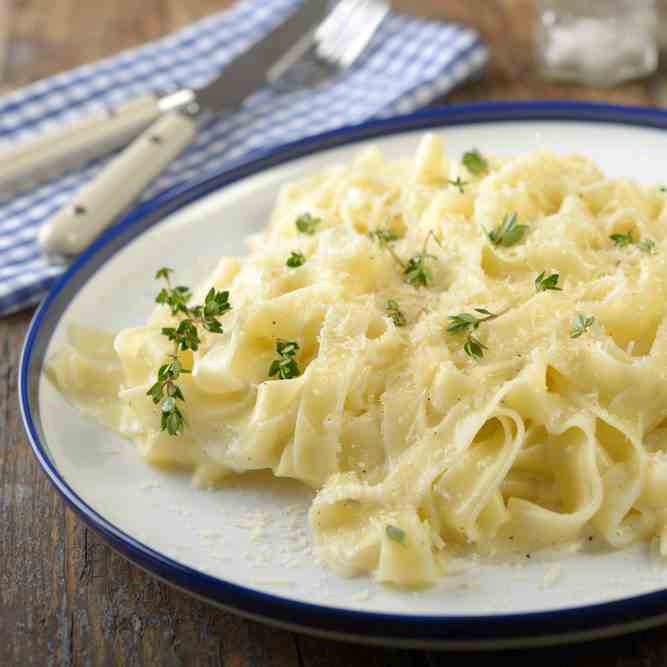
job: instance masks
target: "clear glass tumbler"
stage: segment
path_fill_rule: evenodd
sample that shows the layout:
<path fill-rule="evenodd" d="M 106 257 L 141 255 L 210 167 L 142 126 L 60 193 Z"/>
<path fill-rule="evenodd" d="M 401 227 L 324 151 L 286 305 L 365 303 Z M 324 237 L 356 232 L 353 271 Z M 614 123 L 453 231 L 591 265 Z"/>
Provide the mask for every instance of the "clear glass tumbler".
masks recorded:
<path fill-rule="evenodd" d="M 658 59 L 657 28 L 657 13 L 655 0 L 538 0 L 538 22 L 536 34 L 536 46 L 538 67 L 545 78 L 599 86 L 612 86 L 624 81 L 649 75 L 656 70 Z"/>

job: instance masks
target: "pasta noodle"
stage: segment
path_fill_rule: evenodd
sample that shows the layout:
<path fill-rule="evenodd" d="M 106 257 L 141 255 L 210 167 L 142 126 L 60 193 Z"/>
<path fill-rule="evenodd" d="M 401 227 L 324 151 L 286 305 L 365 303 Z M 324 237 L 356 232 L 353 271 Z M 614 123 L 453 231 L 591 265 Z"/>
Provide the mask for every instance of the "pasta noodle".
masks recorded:
<path fill-rule="evenodd" d="M 413 159 L 388 162 L 376 148 L 364 149 L 350 165 L 338 166 L 283 187 L 266 232 L 251 238 L 248 257 L 225 257 L 192 298 L 198 304 L 211 287 L 228 290 L 232 309 L 221 318 L 224 334 L 202 332 L 200 349 L 181 353 L 181 362 L 192 373 L 182 376 L 184 431 L 175 437 L 161 430 L 159 411 L 147 393 L 172 347 L 161 330 L 177 321 L 166 306 L 157 306 L 146 324 L 113 336 L 73 326 L 68 344 L 50 359 L 47 375 L 72 402 L 136 443 L 145 461 L 192 468 L 197 484 L 213 484 L 232 474 L 260 468 L 304 482 L 317 490 L 309 515 L 319 557 L 342 574 L 370 573 L 381 581 L 406 586 L 429 585 L 445 573 L 451 554 L 471 551 L 489 555 L 523 553 L 593 535 L 615 549 L 657 536 L 662 554 L 667 555 L 667 291 L 667 196 L 659 187 L 609 179 L 586 157 L 539 151 L 510 159 L 482 158 L 481 168 L 447 159 L 439 135 L 425 135 Z M 296 342 L 299 374 L 285 379 L 269 375 L 279 340 Z M 294 222 L 309 213 L 317 228 L 303 234 Z M 300 253 L 299 266 L 286 266 L 290 253 Z"/>

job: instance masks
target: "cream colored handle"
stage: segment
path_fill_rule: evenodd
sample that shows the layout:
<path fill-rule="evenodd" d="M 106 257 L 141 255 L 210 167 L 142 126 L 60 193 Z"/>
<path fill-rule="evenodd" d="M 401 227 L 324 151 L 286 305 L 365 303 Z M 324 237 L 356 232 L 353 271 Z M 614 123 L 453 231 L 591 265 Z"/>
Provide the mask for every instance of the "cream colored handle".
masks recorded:
<path fill-rule="evenodd" d="M 145 95 L 111 110 L 95 114 L 63 128 L 46 132 L 37 138 L 21 142 L 10 148 L 0 147 L 0 195 L 6 197 L 77 166 L 90 159 L 101 156 L 126 145 L 159 117 L 158 99 L 152 95 Z"/>
<path fill-rule="evenodd" d="M 39 241 L 42 248 L 47 254 L 71 256 L 79 253 L 86 247 L 126 209 L 145 188 L 191 141 L 196 131 L 196 125 L 193 119 L 177 111 L 167 113 L 147 130 L 119 155 L 94 179 L 80 190 L 72 202 L 62 210 L 40 230 Z"/>

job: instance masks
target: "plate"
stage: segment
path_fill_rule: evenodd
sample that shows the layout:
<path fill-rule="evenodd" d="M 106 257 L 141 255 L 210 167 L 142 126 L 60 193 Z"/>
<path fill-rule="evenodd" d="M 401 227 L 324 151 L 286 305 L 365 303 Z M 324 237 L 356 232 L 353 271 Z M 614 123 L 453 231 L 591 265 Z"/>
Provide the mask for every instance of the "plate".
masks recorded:
<path fill-rule="evenodd" d="M 293 482 L 260 474 L 246 475 L 213 492 L 192 488 L 188 475 L 157 470 L 142 462 L 131 444 L 106 431 L 68 405 L 43 377 L 44 360 L 63 343 L 66 325 L 76 323 L 115 330 L 144 321 L 155 293 L 154 270 L 165 263 L 175 268 L 180 282 L 194 285 L 204 278 L 221 255 L 244 253 L 244 237 L 265 225 L 281 184 L 351 157 L 364 143 L 375 142 L 389 157 L 411 154 L 424 130 L 441 132 L 452 156 L 476 146 L 489 153 L 508 155 L 541 147 L 582 152 L 597 161 L 610 176 L 631 176 L 651 183 L 663 176 L 667 142 L 667 114 L 653 110 L 571 103 L 509 103 L 449 107 L 342 129 L 260 154 L 194 186 L 177 188 L 138 208 L 94 243 L 68 270 L 37 311 L 26 339 L 20 370 L 20 399 L 25 428 L 38 461 L 63 498 L 118 551 L 154 575 L 197 596 L 250 617 L 305 632 L 360 641 L 416 647 L 493 648 L 543 644 L 600 637 L 655 625 L 667 620 L 667 571 L 645 544 L 617 553 L 591 548 L 559 555 L 545 554 L 508 564 L 462 560 L 435 588 L 410 593 L 379 585 L 367 578 L 343 579 L 319 566 L 311 556 L 306 514 L 312 493 Z"/>

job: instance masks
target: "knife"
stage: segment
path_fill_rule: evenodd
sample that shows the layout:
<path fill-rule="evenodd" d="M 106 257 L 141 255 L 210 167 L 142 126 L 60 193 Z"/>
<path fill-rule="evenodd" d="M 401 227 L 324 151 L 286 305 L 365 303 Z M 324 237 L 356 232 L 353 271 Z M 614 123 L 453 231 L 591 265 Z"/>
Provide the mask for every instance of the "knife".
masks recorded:
<path fill-rule="evenodd" d="M 77 194 L 73 202 L 58 213 L 40 232 L 39 241 L 46 253 L 65 256 L 77 254 L 117 217 L 170 162 L 188 145 L 196 133 L 198 120 L 204 111 L 219 113 L 237 110 L 243 101 L 263 84 L 279 75 L 275 67 L 296 42 L 320 23 L 326 12 L 329 0 L 306 0 L 280 24 L 249 49 L 230 62 L 216 79 L 198 90 L 184 89 L 155 101 L 153 111 L 149 115 L 146 99 L 135 101 L 135 113 L 131 123 L 129 114 L 124 116 L 124 132 L 126 137 L 130 125 L 140 122 L 148 128 L 125 150 L 110 162 L 106 168 Z M 120 141 L 115 134 L 114 143 Z"/>

